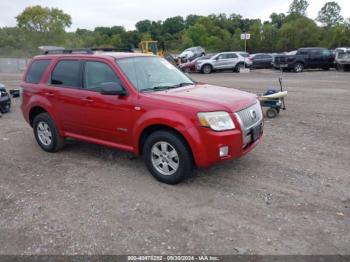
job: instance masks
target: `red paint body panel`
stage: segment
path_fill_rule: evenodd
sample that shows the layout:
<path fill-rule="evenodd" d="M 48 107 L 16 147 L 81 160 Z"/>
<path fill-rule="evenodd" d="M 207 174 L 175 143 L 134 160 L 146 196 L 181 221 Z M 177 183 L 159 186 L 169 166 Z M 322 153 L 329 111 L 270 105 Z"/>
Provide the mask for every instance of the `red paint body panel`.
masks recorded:
<path fill-rule="evenodd" d="M 101 55 L 49 55 L 39 56 L 33 59 L 50 59 L 51 63 L 38 84 L 30 84 L 25 82 L 25 72 L 21 85 L 24 89 L 23 102 L 21 107 L 25 120 L 30 123 L 30 113 L 33 108 L 39 107 L 48 112 L 56 124 L 61 135 L 65 137 L 70 137 L 125 150 L 140 154 L 139 142 L 142 132 L 147 128 L 154 125 L 166 126 L 175 130 L 182 135 L 190 147 L 197 167 L 206 167 L 222 161 L 240 157 L 250 151 L 260 141 L 261 137 L 243 150 L 243 139 L 241 127 L 234 113 L 248 107 L 256 102 L 256 96 L 248 93 L 229 88 L 207 85 L 195 85 L 164 91 L 148 93 L 139 93 L 118 67 L 115 60 L 140 55 L 122 53 L 117 55 L 105 53 Z M 51 72 L 60 59 L 69 59 L 85 61 L 100 61 L 110 66 L 121 81 L 128 93 L 127 97 L 107 96 L 97 92 L 83 89 L 49 85 Z M 198 112 L 210 112 L 213 111 L 224 111 L 229 112 L 236 127 L 234 131 L 216 132 L 208 128 L 200 127 L 197 116 Z M 229 148 L 229 155 L 224 158 L 219 158 L 219 147 L 227 144 Z"/>

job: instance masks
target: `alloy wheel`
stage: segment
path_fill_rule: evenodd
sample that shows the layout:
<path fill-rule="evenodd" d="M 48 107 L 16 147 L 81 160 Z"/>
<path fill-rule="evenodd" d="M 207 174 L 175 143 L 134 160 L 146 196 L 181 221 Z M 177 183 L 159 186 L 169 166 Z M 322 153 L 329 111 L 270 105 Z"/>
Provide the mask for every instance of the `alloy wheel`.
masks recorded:
<path fill-rule="evenodd" d="M 154 144 L 151 150 L 151 158 L 152 164 L 157 171 L 163 175 L 169 176 L 172 175 L 178 170 L 180 162 L 179 163 L 179 158 L 178 154 L 176 150 L 172 145 L 167 142 L 163 141 L 161 141 Z"/>

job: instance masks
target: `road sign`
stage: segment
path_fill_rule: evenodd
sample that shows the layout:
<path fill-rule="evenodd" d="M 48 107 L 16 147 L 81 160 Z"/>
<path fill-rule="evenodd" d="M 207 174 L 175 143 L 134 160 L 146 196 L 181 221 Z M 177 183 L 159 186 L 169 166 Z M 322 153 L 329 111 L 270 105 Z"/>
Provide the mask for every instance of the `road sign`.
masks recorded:
<path fill-rule="evenodd" d="M 241 40 L 250 40 L 250 34 L 246 33 L 242 34 L 241 35 Z"/>

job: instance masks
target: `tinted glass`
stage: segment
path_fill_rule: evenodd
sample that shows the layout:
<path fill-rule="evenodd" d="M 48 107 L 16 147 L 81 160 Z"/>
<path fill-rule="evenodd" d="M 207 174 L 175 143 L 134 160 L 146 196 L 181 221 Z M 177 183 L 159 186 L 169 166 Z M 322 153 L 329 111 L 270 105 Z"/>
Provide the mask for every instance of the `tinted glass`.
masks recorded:
<path fill-rule="evenodd" d="M 227 59 L 235 57 L 234 56 L 234 54 L 221 54 L 219 57 L 219 59 Z"/>
<path fill-rule="evenodd" d="M 237 55 L 235 54 L 227 54 L 227 57 L 225 58 L 232 58 L 230 59 L 234 58 L 237 58 Z"/>
<path fill-rule="evenodd" d="M 90 61 L 85 63 L 84 74 L 84 88 L 90 90 L 96 91 L 100 91 L 102 82 L 103 83 L 110 82 L 115 82 L 120 83 L 119 79 L 111 68 L 106 64 L 99 62 L 94 62 Z"/>
<path fill-rule="evenodd" d="M 331 54 L 331 52 L 330 51 L 325 49 L 326 50 L 322 50 L 322 52 L 321 52 L 323 56 L 330 56 Z"/>
<path fill-rule="evenodd" d="M 70 60 L 66 60 L 64 61 L 60 61 L 56 66 L 53 72 L 52 73 L 51 80 L 51 84 L 54 85 L 72 87 L 81 87 L 81 62 L 79 61 Z"/>
<path fill-rule="evenodd" d="M 44 72 L 48 66 L 50 64 L 51 60 L 37 60 L 32 63 L 28 71 L 25 81 L 29 83 L 38 84 L 41 79 Z"/>
<path fill-rule="evenodd" d="M 319 50 L 311 50 L 310 53 L 311 56 L 320 56 L 321 55 L 321 51 Z"/>

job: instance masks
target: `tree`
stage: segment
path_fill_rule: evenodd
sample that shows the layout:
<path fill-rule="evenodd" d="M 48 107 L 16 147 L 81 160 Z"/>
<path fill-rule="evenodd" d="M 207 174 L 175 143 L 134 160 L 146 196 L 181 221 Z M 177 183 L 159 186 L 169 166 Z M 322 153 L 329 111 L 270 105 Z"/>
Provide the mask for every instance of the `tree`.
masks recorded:
<path fill-rule="evenodd" d="M 319 44 L 320 36 L 320 29 L 314 21 L 308 18 L 303 16 L 298 17 L 283 24 L 283 25 L 279 31 L 279 39 L 277 45 L 277 49 L 280 51 L 288 51 L 296 49 L 303 47 L 312 46 L 316 46 Z"/>
<path fill-rule="evenodd" d="M 42 33 L 46 32 L 59 31 L 64 31 L 66 27 L 70 27 L 72 22 L 71 20 L 71 16 L 56 8 L 52 8 L 50 9 L 46 7 L 42 7 L 38 5 L 38 6 L 27 7 L 23 12 L 16 17 L 17 23 L 19 28 L 24 29 L 30 31 L 40 32 Z"/>
<path fill-rule="evenodd" d="M 149 20 L 142 20 L 138 22 L 137 22 L 135 26 L 139 33 L 145 33 L 149 31 L 151 26 L 151 21 Z"/>
<path fill-rule="evenodd" d="M 187 28 L 194 25 L 198 20 L 201 16 L 195 15 L 188 15 L 185 20 L 185 24 L 186 28 Z"/>
<path fill-rule="evenodd" d="M 273 13 L 270 15 L 271 23 L 271 24 L 277 28 L 281 28 L 281 27 L 283 24 L 286 17 L 284 13 L 276 14 L 278 13 Z"/>
<path fill-rule="evenodd" d="M 185 28 L 185 22 L 182 16 L 176 16 L 174 17 L 168 18 L 164 21 L 163 25 L 163 29 L 165 33 L 175 34 L 181 31 Z"/>
<path fill-rule="evenodd" d="M 327 27 L 331 27 L 339 24 L 344 21 L 344 20 L 340 13 L 341 13 L 341 8 L 338 3 L 333 1 L 334 2 L 327 2 L 322 8 L 319 12 L 317 19 L 317 20 Z"/>
<path fill-rule="evenodd" d="M 293 0 L 289 8 L 289 14 L 299 15 L 306 16 L 306 11 L 309 5 L 308 1 L 306 0 Z"/>

